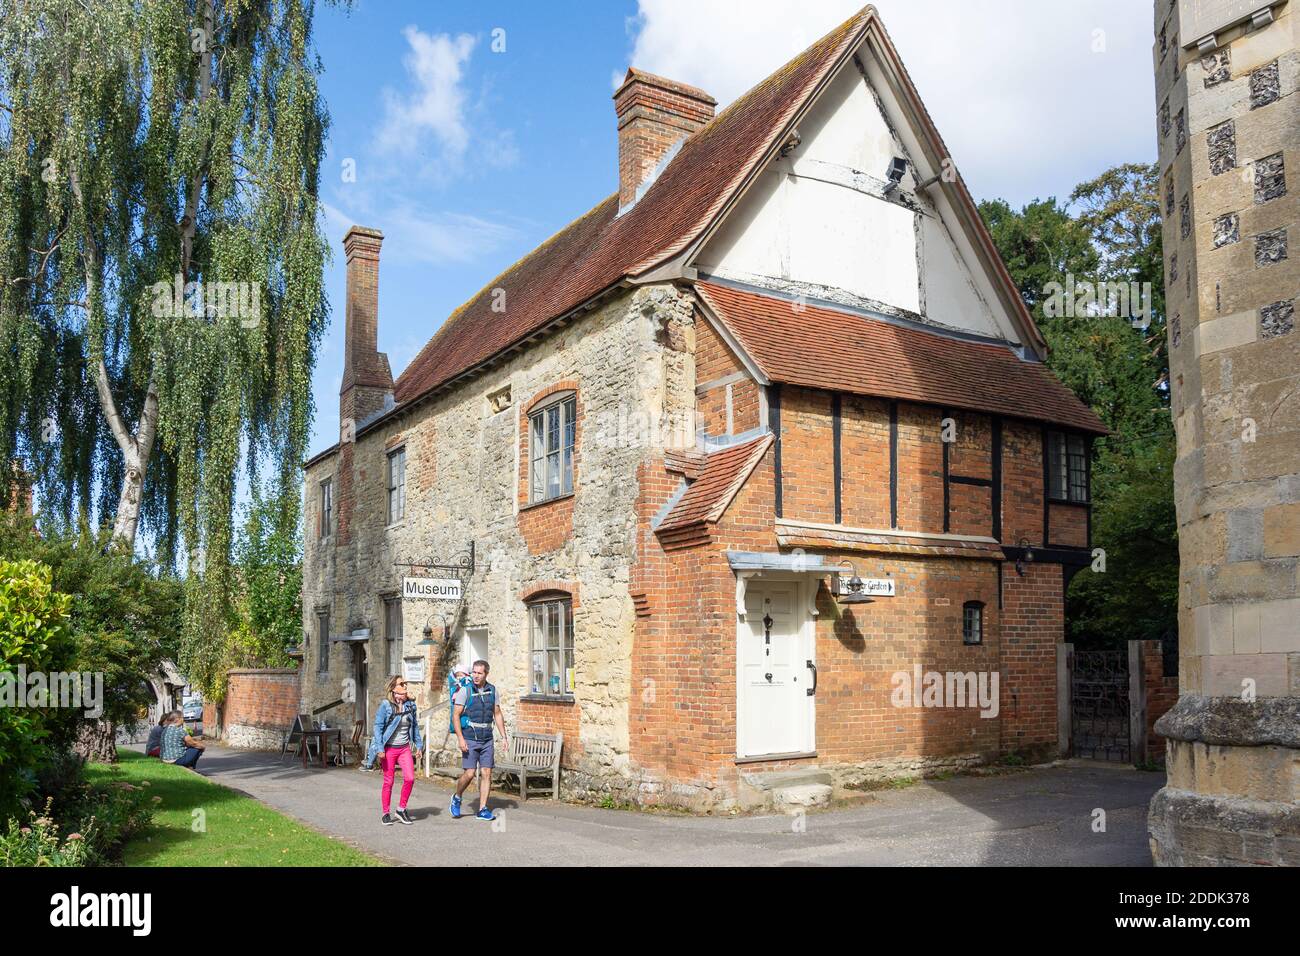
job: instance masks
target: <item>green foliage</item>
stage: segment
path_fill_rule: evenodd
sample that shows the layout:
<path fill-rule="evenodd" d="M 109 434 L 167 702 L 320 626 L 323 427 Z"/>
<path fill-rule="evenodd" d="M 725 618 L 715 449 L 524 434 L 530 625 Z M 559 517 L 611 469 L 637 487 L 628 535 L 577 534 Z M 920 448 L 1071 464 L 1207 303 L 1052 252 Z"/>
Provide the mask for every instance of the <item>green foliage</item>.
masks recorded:
<path fill-rule="evenodd" d="M 142 787 L 121 781 L 91 783 L 83 780 L 79 771 L 77 780 L 46 799 L 43 812 L 29 811 L 26 826 L 13 817 L 8 818 L 6 833 L 0 839 L 0 866 L 93 866 L 118 862 L 123 844 L 149 826 L 159 800 L 149 791 L 147 782 Z"/>
<path fill-rule="evenodd" d="M 26 682 L 18 682 L 19 667 L 24 667 L 27 673 L 66 670 L 73 653 L 69 620 L 70 597 L 55 590 L 51 568 L 35 561 L 0 558 L 0 682 L 0 694 L 13 695 L 13 699 L 0 699 L 0 815 L 14 812 L 21 801 L 35 788 L 37 770 L 49 754 L 47 739 L 54 728 L 55 711 L 45 706 L 29 706 Z"/>
<path fill-rule="evenodd" d="M 48 814 L 38 814 L 34 811 L 29 814 L 29 823 L 21 824 L 13 816 L 8 819 L 7 830 L 0 838 L 0 867 L 81 867 L 89 865 L 89 848 L 84 834 L 75 831 L 61 838 L 58 826 Z"/>
<path fill-rule="evenodd" d="M 171 568 L 184 548 L 189 571 L 181 664 L 203 664 L 215 655 L 206 645 L 230 613 L 235 482 L 241 467 L 294 524 L 312 409 L 310 380 L 328 311 L 321 278 L 328 253 L 317 190 L 328 122 L 316 83 L 320 66 L 311 35 L 316 0 L 0 0 L 0 463 L 23 458 L 47 513 L 92 515 L 96 525 L 139 508 L 140 525 L 157 544 L 160 563 Z M 205 309 L 221 283 L 240 283 L 244 310 Z M 179 284 L 200 290 L 177 309 L 167 291 Z M 133 517 L 118 531 L 130 547 L 137 527 Z M 14 476 L 0 467 L 0 501 Z"/>
<path fill-rule="evenodd" d="M 1093 491 L 1093 545 L 1106 551 L 1106 572 L 1080 571 L 1067 594 L 1067 617 L 1071 640 L 1088 644 L 1163 638 L 1176 631 L 1178 555 L 1172 477 L 1175 443 L 1168 407 L 1168 365 L 1165 347 L 1164 286 L 1156 167 L 1125 163 L 1074 189 L 1067 208 L 1052 199 L 1030 203 L 1017 212 L 1001 199 L 979 204 L 994 240 L 1051 350 L 1046 363 L 1105 422 L 1112 434 L 1094 442 Z M 1145 332 L 1125 318 L 1087 310 L 1071 315 L 1044 308 L 1054 283 L 1064 286 L 1069 274 L 1077 281 L 1150 283 L 1152 313 Z"/>
<path fill-rule="evenodd" d="M 20 556 L 38 561 L 50 571 L 52 587 L 61 593 L 66 609 L 67 652 L 53 669 L 103 674 L 103 719 L 116 724 L 132 724 L 155 699 L 146 679 L 159 671 L 164 661 L 176 658 L 181 605 L 180 582 L 135 557 L 105 529 L 95 533 L 84 524 L 74 531 L 47 519 L 38 529 L 31 519 L 11 515 L 0 521 L 0 554 Z M 50 729 L 60 747 L 72 742 L 85 715 L 81 709 L 66 709 L 50 716 Z"/>
<path fill-rule="evenodd" d="M 302 578 L 299 527 L 283 523 L 285 516 L 273 502 L 255 499 L 250 507 L 236 544 L 231 588 L 232 598 L 225 621 L 219 625 L 223 640 L 207 640 L 200 654 L 189 658 L 186 674 L 192 685 L 200 689 L 206 700 L 221 701 L 225 695 L 225 674 L 228 669 L 244 667 L 285 667 L 293 665 L 285 650 L 302 642 L 301 592 Z"/>

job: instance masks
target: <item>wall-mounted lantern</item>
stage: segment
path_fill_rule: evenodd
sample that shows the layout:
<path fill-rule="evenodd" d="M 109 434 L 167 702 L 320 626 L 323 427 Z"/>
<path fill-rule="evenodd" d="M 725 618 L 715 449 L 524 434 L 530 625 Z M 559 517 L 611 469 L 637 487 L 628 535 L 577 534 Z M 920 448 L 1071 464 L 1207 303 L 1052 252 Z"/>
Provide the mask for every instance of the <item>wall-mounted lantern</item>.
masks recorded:
<path fill-rule="evenodd" d="M 1019 576 L 1024 576 L 1027 566 L 1033 563 L 1034 559 L 1034 552 L 1032 546 L 1026 537 L 1018 540 L 1018 546 L 1020 553 L 1015 562 L 1015 570 Z"/>
<path fill-rule="evenodd" d="M 839 575 L 836 575 L 835 597 L 838 604 L 849 606 L 873 603 L 874 599 L 867 595 L 864 582 L 860 577 L 851 563 L 846 560 L 841 562 L 841 566 L 847 566 L 850 576 L 845 585 L 848 593 L 841 595 L 838 581 Z"/>

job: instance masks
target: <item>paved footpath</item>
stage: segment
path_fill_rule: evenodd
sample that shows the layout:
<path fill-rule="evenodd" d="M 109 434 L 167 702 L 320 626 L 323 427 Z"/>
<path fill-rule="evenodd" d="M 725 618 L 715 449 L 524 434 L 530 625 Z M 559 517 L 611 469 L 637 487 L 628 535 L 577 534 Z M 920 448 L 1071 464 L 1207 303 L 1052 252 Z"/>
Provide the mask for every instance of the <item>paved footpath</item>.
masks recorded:
<path fill-rule="evenodd" d="M 492 804 L 501 819 L 494 825 L 469 817 L 453 821 L 446 810 L 452 787 L 446 778 L 418 779 L 409 806 L 415 826 L 379 825 L 380 774 L 347 769 L 303 769 L 297 760 L 210 744 L 199 766 L 202 775 L 249 795 L 316 828 L 397 863 L 446 866 L 452 847 L 458 859 L 498 865 L 1090 865 L 1151 865 L 1145 824 L 1149 800 L 1164 781 L 1164 774 L 1076 763 L 988 777 L 960 777 L 875 793 L 856 805 L 811 813 L 799 820 L 781 815 L 712 817 L 602 809 L 536 798 L 521 804 L 514 793 L 493 793 Z M 1094 809 L 1105 809 L 1105 832 L 1093 832 Z M 477 796 L 466 800 L 467 810 L 476 809 Z"/>

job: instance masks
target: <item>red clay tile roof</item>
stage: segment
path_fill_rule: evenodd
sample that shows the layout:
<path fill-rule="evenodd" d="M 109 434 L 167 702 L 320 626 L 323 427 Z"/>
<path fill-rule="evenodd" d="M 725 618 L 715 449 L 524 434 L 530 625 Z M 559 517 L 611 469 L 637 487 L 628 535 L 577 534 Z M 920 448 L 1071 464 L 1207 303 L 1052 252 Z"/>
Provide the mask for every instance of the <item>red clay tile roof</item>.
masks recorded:
<path fill-rule="evenodd" d="M 394 397 L 397 403 L 410 402 L 513 345 L 627 277 L 639 274 L 676 254 L 697 238 L 729 199 L 824 76 L 862 35 L 876 11 L 868 6 L 741 97 L 689 139 L 641 199 L 618 217 L 616 193 L 505 271 L 447 319 L 395 383 Z M 494 289 L 505 289 L 506 312 L 493 312 Z"/>
<path fill-rule="evenodd" d="M 729 446 L 709 454 L 699 475 L 656 528 L 656 532 L 675 530 L 689 525 L 718 521 L 755 466 L 773 442 L 773 435 L 766 434 L 745 443 Z"/>
<path fill-rule="evenodd" d="M 822 389 L 907 400 L 1049 422 L 1100 434 L 1108 431 L 1096 414 L 1069 390 L 1041 363 L 1022 360 L 1008 347 L 967 341 L 810 304 L 797 310 L 790 300 L 701 281 L 695 288 L 760 369 L 772 381 Z"/>

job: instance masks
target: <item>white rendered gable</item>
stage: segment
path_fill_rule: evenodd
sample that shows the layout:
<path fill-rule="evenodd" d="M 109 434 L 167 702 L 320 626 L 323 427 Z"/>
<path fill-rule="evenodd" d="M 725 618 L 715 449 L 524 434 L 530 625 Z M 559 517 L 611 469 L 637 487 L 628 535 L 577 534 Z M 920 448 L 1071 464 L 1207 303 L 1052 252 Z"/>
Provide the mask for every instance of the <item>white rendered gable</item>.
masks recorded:
<path fill-rule="evenodd" d="M 800 142 L 783 157 L 774 158 L 700 251 L 693 263 L 702 274 L 981 336 L 1019 343 L 1016 327 L 998 302 L 991 282 L 961 232 L 955 214 L 938 186 L 916 193 L 917 180 L 932 173 L 912 166 L 920 145 L 910 129 L 898 129 L 902 116 L 869 50 L 865 46 L 835 76 L 797 125 Z M 908 159 L 908 169 L 897 189 L 887 192 L 887 169 L 893 156 Z"/>

